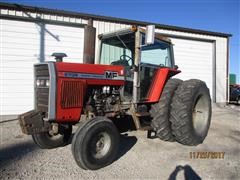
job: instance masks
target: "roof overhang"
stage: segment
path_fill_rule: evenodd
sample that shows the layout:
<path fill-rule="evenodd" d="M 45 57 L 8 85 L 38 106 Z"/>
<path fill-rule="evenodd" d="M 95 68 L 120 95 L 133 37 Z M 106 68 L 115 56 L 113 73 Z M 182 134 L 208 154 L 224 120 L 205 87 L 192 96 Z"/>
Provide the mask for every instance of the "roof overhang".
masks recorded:
<path fill-rule="evenodd" d="M 17 4 L 4 3 L 0 2 L 0 9 L 8 9 L 13 10 L 26 11 L 36 13 L 42 13 L 55 15 L 59 15 L 69 17 L 81 18 L 86 19 L 90 19 L 104 21 L 122 23 L 126 24 L 133 25 L 145 26 L 151 24 L 156 26 L 156 28 L 184 32 L 200 34 L 207 35 L 223 37 L 231 37 L 232 35 L 230 34 L 218 32 L 209 31 L 197 29 L 188 28 L 161 24 L 149 22 L 132 20 L 120 18 L 105 16 L 91 14 L 74 12 L 69 11 L 52 9 L 37 7 L 23 5 Z M 1 19 L 1 14 L 0 17 Z"/>

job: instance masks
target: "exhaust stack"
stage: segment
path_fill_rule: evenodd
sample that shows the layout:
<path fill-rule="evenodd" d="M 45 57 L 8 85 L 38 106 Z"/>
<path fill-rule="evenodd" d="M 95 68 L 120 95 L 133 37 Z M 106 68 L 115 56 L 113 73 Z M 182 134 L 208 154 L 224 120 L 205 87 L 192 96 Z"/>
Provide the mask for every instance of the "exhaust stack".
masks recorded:
<path fill-rule="evenodd" d="M 84 44 L 83 59 L 83 63 L 90 64 L 94 64 L 95 62 L 95 46 L 96 32 L 96 28 L 93 27 L 93 20 L 89 18 L 88 23 L 84 28 Z"/>

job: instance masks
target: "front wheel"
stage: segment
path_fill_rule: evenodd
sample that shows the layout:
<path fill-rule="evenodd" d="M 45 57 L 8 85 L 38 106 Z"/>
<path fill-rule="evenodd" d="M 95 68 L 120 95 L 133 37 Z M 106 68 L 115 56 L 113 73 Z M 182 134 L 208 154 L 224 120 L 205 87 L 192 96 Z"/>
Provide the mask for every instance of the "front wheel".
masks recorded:
<path fill-rule="evenodd" d="M 237 99 L 237 104 L 240 105 L 240 95 Z"/>
<path fill-rule="evenodd" d="M 203 141 L 207 135 L 209 129 L 211 118 L 211 101 L 210 97 L 209 90 L 204 82 L 200 80 L 194 79 L 190 79 L 192 80 L 185 81 L 181 84 L 175 92 L 174 96 L 172 100 L 172 104 L 170 120 L 171 122 L 172 132 L 176 140 L 182 144 L 187 145 L 197 145 L 203 142 Z"/>
<path fill-rule="evenodd" d="M 76 162 L 81 168 L 86 169 L 95 170 L 101 168 L 110 164 L 115 160 L 118 150 L 119 144 L 119 133 L 112 121 L 104 117 L 96 117 L 88 121 L 87 121 L 79 127 L 74 136 L 72 142 L 72 153 Z"/>
<path fill-rule="evenodd" d="M 70 125 L 59 125 L 59 133 L 55 135 L 52 134 L 48 132 L 44 132 L 31 135 L 34 141 L 40 148 L 45 149 L 51 149 L 59 147 L 66 145 L 69 141 L 71 137 L 72 131 L 72 126 Z"/>

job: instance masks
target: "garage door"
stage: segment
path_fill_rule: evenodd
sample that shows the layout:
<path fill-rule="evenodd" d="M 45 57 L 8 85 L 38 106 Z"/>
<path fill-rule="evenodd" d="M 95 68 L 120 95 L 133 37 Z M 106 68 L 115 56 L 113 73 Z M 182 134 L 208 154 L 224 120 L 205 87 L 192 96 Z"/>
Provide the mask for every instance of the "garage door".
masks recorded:
<path fill-rule="evenodd" d="M 70 62 L 82 62 L 83 41 L 84 33 L 83 29 L 79 28 L 53 25 L 45 25 L 44 33 L 41 33 L 41 29 L 39 25 L 35 23 L 0 19 L 0 59 L 1 63 L 0 70 L 0 115 L 4 115 L 19 114 L 29 110 L 33 109 L 34 100 L 33 97 L 33 64 L 38 63 L 41 56 L 42 57 L 48 60 L 55 60 L 50 56 L 54 52 L 65 52 L 68 56 L 65 60 Z"/>
<path fill-rule="evenodd" d="M 177 77 L 184 80 L 191 79 L 200 79 L 206 82 L 207 85 L 210 90 L 210 94 L 212 95 L 213 72 L 213 44 L 209 42 L 198 41 L 192 40 L 179 39 L 175 38 L 171 38 L 173 45 L 174 43 L 174 48 L 175 64 L 179 66 L 179 68 L 182 72 L 178 75 L 175 77 Z"/>

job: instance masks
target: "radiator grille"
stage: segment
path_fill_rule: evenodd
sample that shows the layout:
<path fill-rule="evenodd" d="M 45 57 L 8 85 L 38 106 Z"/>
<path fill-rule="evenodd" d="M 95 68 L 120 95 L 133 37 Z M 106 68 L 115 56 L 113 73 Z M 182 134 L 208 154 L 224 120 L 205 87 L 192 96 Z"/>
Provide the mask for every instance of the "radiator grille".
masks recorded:
<path fill-rule="evenodd" d="M 83 86 L 82 82 L 76 81 L 69 81 L 65 80 L 67 81 L 63 81 L 62 85 L 61 102 L 61 107 L 64 108 L 73 108 L 82 107 L 83 101 Z"/>
<path fill-rule="evenodd" d="M 42 64 L 38 65 L 35 65 L 35 73 L 36 77 L 49 77 L 49 73 L 48 66 L 47 64 Z"/>
<path fill-rule="evenodd" d="M 35 105 L 36 103 L 36 110 L 38 110 L 44 112 L 48 112 L 48 108 L 49 94 L 49 88 L 46 86 L 41 86 L 37 87 L 35 81 L 35 92 L 36 100 Z M 35 79 L 38 80 L 36 79 L 44 80 L 49 79 L 49 74 L 48 65 L 46 64 L 39 64 L 41 65 L 36 65 L 34 66 L 35 70 Z"/>

